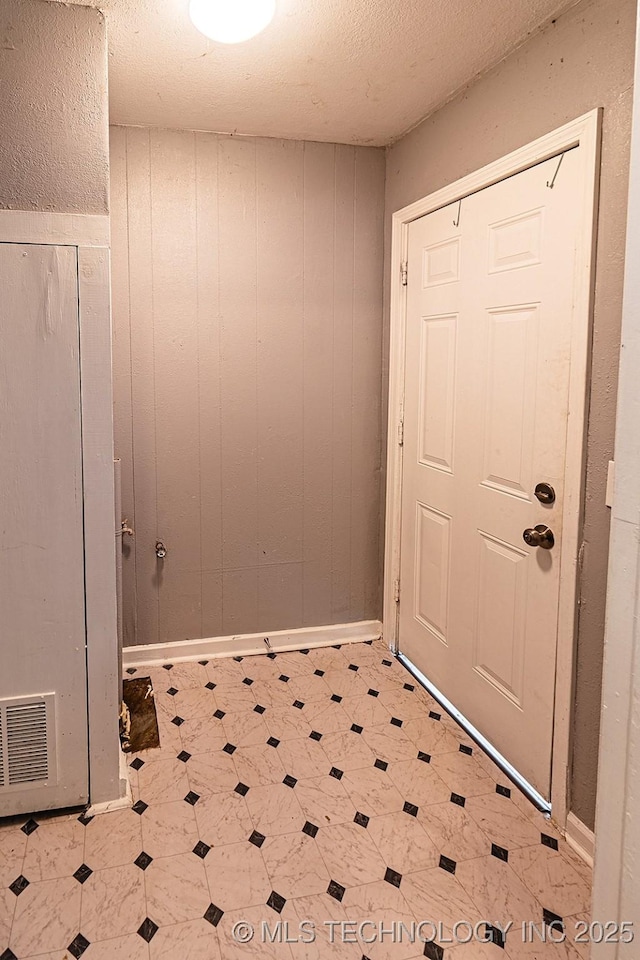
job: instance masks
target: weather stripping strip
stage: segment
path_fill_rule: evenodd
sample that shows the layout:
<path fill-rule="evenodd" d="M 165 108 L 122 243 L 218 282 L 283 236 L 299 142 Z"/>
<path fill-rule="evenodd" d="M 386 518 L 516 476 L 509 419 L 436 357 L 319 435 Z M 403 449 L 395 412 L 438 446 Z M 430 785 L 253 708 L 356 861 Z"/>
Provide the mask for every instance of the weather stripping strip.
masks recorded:
<path fill-rule="evenodd" d="M 501 769 L 505 774 L 544 815 L 551 816 L 551 804 L 526 780 L 522 776 L 442 693 L 433 684 L 402 652 L 398 652 L 394 654 L 400 662 L 422 686 L 449 714 Z"/>

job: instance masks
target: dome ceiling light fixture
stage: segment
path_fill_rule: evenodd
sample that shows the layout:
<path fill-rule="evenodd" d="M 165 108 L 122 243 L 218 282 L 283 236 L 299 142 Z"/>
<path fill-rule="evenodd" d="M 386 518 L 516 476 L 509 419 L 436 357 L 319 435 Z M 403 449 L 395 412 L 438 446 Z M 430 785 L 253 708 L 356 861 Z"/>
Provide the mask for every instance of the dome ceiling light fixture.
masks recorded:
<path fill-rule="evenodd" d="M 276 0 L 189 0 L 189 14 L 192 22 L 199 31 L 213 41 L 228 44 L 240 43 L 249 40 L 264 30 L 274 18 L 276 7 Z"/>

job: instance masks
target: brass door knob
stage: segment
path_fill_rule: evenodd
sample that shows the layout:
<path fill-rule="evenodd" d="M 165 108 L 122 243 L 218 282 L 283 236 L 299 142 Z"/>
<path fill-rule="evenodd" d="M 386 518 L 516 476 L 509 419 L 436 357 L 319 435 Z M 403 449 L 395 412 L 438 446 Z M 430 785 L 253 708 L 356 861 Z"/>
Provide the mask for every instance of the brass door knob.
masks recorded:
<path fill-rule="evenodd" d="M 539 524 L 532 528 L 525 529 L 523 533 L 523 540 L 530 546 L 550 550 L 554 545 L 555 541 L 553 533 L 549 527 L 543 524 Z"/>

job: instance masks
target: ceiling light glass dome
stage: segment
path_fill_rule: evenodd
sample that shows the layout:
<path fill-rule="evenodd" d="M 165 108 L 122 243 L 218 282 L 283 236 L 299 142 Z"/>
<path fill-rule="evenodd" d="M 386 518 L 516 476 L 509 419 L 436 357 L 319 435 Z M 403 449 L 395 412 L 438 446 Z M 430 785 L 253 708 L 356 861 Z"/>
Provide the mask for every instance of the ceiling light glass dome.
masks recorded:
<path fill-rule="evenodd" d="M 217 42 L 229 44 L 240 43 L 250 39 L 265 29 L 274 18 L 277 0 L 190 0 L 189 13 L 194 26 L 207 37 Z"/>

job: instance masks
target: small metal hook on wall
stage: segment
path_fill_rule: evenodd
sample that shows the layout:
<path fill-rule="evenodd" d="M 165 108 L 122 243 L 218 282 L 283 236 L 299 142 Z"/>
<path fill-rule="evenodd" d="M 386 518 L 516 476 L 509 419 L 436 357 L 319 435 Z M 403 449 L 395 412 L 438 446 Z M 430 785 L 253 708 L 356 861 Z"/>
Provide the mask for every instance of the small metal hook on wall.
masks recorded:
<path fill-rule="evenodd" d="M 458 203 L 458 208 L 457 215 L 456 219 L 453 220 L 453 225 L 454 227 L 458 227 L 460 223 L 461 208 L 462 200 L 461 198 Z"/>
<path fill-rule="evenodd" d="M 547 181 L 546 186 L 551 189 L 553 189 L 557 176 L 565 154 L 563 153 L 560 157 L 555 172 L 551 181 Z"/>

